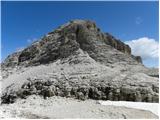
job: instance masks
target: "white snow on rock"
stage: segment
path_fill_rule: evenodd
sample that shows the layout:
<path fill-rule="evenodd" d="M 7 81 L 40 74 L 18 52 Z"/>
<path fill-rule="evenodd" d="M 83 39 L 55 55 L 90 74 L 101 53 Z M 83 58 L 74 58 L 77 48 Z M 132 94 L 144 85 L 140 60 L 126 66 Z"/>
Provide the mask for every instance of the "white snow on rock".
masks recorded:
<path fill-rule="evenodd" d="M 109 106 L 107 105 L 116 106 L 121 106 L 129 108 L 133 108 L 138 109 L 150 111 L 155 114 L 158 115 L 159 107 L 159 103 L 151 103 L 139 102 L 135 102 L 121 101 L 105 101 L 99 100 L 98 102 L 102 105 L 104 105 Z"/>

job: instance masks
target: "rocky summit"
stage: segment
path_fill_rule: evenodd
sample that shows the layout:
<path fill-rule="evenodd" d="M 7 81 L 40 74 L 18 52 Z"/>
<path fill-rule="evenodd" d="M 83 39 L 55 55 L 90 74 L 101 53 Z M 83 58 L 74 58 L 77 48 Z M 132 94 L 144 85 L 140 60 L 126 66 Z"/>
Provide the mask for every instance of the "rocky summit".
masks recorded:
<path fill-rule="evenodd" d="M 127 45 L 118 39 L 117 39 L 110 34 L 101 32 L 100 28 L 98 28 L 95 22 L 87 20 L 73 20 L 61 26 L 55 30 L 49 33 L 39 40 L 33 43 L 29 46 L 21 51 L 16 52 L 10 55 L 5 59 L 1 65 L 2 77 L 2 94 L 1 92 L 2 103 L 10 103 L 14 102 L 18 98 L 25 98 L 30 95 L 36 94 L 37 95 L 41 95 L 45 98 L 53 96 L 71 97 L 83 100 L 87 99 L 91 99 L 114 100 L 150 102 L 159 102 L 158 70 L 145 67 L 140 56 L 135 56 L 131 54 L 131 48 Z"/>

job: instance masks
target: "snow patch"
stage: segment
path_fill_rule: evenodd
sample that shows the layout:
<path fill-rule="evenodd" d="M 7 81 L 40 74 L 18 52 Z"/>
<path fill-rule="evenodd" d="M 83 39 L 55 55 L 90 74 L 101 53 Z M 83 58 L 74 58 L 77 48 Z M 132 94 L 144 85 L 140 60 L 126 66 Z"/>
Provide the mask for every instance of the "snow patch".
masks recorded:
<path fill-rule="evenodd" d="M 153 103 L 139 102 L 135 102 L 121 101 L 105 101 L 99 100 L 98 102 L 102 105 L 108 105 L 117 106 L 121 106 L 129 108 L 133 108 L 138 109 L 150 111 L 158 116 L 159 107 L 159 103 Z"/>

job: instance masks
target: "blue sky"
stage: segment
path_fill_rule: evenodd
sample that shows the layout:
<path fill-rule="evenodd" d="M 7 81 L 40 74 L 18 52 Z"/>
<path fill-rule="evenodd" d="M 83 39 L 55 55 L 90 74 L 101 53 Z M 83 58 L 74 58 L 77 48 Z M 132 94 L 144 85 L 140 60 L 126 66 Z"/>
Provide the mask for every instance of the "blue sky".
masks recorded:
<path fill-rule="evenodd" d="M 146 43 L 143 38 L 146 38 L 150 44 L 150 40 L 157 44 L 159 39 L 158 24 L 158 2 L 154 1 L 154 2 L 110 2 L 66 2 L 57 2 L 53 1 L 47 2 L 35 2 L 31 1 L 25 2 L 17 2 L 2 2 L 2 14 L 1 12 L 2 20 L 1 18 L 2 26 L 2 34 L 1 38 L 2 48 L 2 61 L 11 53 L 17 50 L 25 47 L 29 45 L 33 41 L 42 37 L 42 36 L 55 29 L 59 26 L 71 20 L 76 19 L 89 19 L 95 21 L 100 28 L 104 32 L 109 32 L 117 38 L 121 39 L 122 41 L 131 44 L 134 48 L 132 40 L 138 40 L 142 41 Z M 147 58 L 143 56 L 144 64 L 150 67 L 158 67 L 158 57 L 152 54 Z M 152 45 L 152 50 L 148 51 L 154 53 L 157 52 Z M 140 55 L 144 53 L 135 52 L 134 50 L 134 54 L 139 53 Z M 145 47 L 143 50 L 145 51 Z"/>

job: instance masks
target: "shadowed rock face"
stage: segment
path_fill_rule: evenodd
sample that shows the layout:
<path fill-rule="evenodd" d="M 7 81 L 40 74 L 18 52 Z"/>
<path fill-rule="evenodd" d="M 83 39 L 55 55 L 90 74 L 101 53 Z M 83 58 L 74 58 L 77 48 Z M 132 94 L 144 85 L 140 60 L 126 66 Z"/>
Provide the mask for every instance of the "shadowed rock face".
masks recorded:
<path fill-rule="evenodd" d="M 30 95 L 36 94 L 37 95 L 42 95 L 45 99 L 48 97 L 54 96 L 71 97 L 76 98 L 82 100 L 90 99 L 103 100 L 124 101 L 148 102 L 158 102 L 159 98 L 158 99 L 158 94 L 159 88 L 154 82 L 151 87 L 150 84 L 144 83 L 138 85 L 134 85 L 134 83 L 124 83 L 123 86 L 120 82 L 119 84 L 106 82 L 106 81 L 99 80 L 95 81 L 94 80 L 89 82 L 85 77 L 81 78 L 85 80 L 85 81 L 78 82 L 78 84 L 72 80 L 61 79 L 57 81 L 38 79 L 31 79 L 24 83 L 21 87 L 21 89 L 15 92 L 10 92 L 8 95 L 7 91 L 1 98 L 3 99 L 2 103 L 13 103 L 16 99 L 17 98 L 25 98 Z"/>
<path fill-rule="evenodd" d="M 48 63 L 56 61 L 54 60 L 65 58 L 72 54 L 80 48 L 85 51 L 88 52 L 91 57 L 96 60 L 101 62 L 110 61 L 113 63 L 117 62 L 122 61 L 128 57 L 132 57 L 129 61 L 137 62 L 142 63 L 141 58 L 139 57 L 131 56 L 131 49 L 130 47 L 119 40 L 118 40 L 108 33 L 102 33 L 99 28 L 97 28 L 95 23 L 90 21 L 76 20 L 68 23 L 60 27 L 54 31 L 43 37 L 41 40 L 34 43 L 30 46 L 20 52 L 12 54 L 4 61 L 2 65 L 9 67 L 11 66 L 13 67 L 17 65 L 23 65 L 28 66 L 33 65 L 46 64 Z M 119 51 L 121 51 L 116 53 L 111 53 L 112 49 L 114 49 Z M 120 59 L 116 57 L 120 55 Z M 103 53 L 105 55 L 99 55 Z"/>
<path fill-rule="evenodd" d="M 84 100 L 90 98 L 92 99 L 115 100 L 140 101 L 145 102 L 158 102 L 159 99 L 158 94 L 159 88 L 158 84 L 157 71 L 156 73 L 143 66 L 142 61 L 140 56 L 135 56 L 131 55 L 131 48 L 119 40 L 118 40 L 108 33 L 102 33 L 95 23 L 91 21 L 78 20 L 74 20 L 60 27 L 54 31 L 49 33 L 40 40 L 33 43 L 28 47 L 21 51 L 13 54 L 9 56 L 2 64 L 2 74 L 5 74 L 3 78 L 6 86 L 3 90 L 2 101 L 4 103 L 12 103 L 17 97 L 24 98 L 29 95 L 36 94 L 44 96 L 44 98 L 56 95 L 58 96 L 73 97 Z M 17 83 L 21 80 L 22 82 L 18 86 L 15 82 L 17 79 Z M 12 69 L 18 69 L 20 66 L 20 70 L 14 71 Z M 9 85 L 8 82 L 12 82 Z M 36 76 L 38 78 L 33 78 Z M 28 82 L 28 77 L 30 79 Z M 43 65 L 45 66 L 43 69 Z M 22 73 L 22 69 L 24 69 Z"/>
<path fill-rule="evenodd" d="M 130 47 L 119 40 L 118 40 L 111 35 L 112 34 L 106 33 L 105 39 L 104 40 L 106 44 L 110 45 L 116 49 L 122 52 L 130 55 L 131 53 L 131 48 Z"/>

